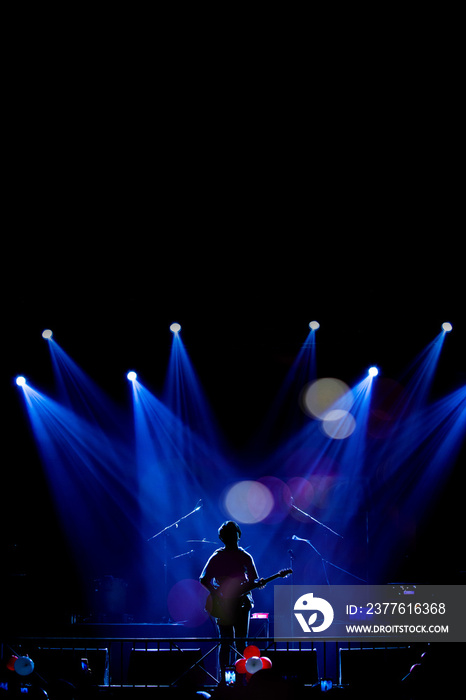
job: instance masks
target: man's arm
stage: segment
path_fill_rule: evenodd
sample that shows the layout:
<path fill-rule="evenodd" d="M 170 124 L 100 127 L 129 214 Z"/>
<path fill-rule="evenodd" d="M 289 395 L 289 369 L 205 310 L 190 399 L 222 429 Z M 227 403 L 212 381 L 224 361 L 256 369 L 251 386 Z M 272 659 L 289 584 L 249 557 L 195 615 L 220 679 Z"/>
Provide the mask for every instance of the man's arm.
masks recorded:
<path fill-rule="evenodd" d="M 265 585 L 263 584 L 264 578 L 259 579 L 259 575 L 257 571 L 253 557 L 249 554 L 250 561 L 247 569 L 247 573 L 248 579 L 250 583 L 257 582 L 257 588 L 261 588 Z"/>
<path fill-rule="evenodd" d="M 214 575 L 212 561 L 215 554 L 209 558 L 209 559 L 200 575 L 199 581 L 204 588 L 209 591 L 209 593 L 213 595 L 215 593 L 216 589 L 212 582 L 215 576 Z"/>
<path fill-rule="evenodd" d="M 216 589 L 213 585 L 211 581 L 207 576 L 201 574 L 199 581 L 202 586 L 209 591 L 209 592 L 212 596 L 215 593 Z"/>

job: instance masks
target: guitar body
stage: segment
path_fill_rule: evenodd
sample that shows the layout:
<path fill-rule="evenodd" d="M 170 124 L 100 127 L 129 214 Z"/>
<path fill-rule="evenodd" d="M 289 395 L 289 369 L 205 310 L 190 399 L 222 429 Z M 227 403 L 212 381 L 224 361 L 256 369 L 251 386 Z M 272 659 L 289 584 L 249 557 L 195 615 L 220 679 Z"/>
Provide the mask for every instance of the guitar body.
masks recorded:
<path fill-rule="evenodd" d="M 285 569 L 265 579 L 261 579 L 251 583 L 247 582 L 242 585 L 239 594 L 233 598 L 222 595 L 221 589 L 214 595 L 210 594 L 206 600 L 205 609 L 212 617 L 222 620 L 226 624 L 231 624 L 236 617 L 238 610 L 242 607 L 252 606 L 246 595 L 255 588 L 263 587 L 271 581 L 279 577 L 284 578 L 292 573 L 292 569 Z"/>
<path fill-rule="evenodd" d="M 209 594 L 205 606 L 205 610 L 214 618 L 221 620 L 226 624 L 232 624 L 232 621 L 236 619 L 239 610 L 244 606 L 251 608 L 251 603 L 247 597 L 226 598 L 220 595 L 213 595 Z"/>

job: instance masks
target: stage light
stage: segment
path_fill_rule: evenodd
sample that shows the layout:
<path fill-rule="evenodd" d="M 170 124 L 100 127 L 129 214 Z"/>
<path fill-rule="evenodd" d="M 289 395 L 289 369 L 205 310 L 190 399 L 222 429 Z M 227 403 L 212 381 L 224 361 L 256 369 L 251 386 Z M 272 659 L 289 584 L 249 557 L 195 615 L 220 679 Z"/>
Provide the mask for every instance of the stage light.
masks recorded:
<path fill-rule="evenodd" d="M 171 323 L 170 330 L 174 333 L 178 333 L 181 329 L 181 327 L 179 323 L 173 323 L 172 325 Z"/>
<path fill-rule="evenodd" d="M 24 376 L 18 376 L 16 379 L 16 384 L 19 386 L 23 386 L 26 384 L 26 380 Z"/>
<path fill-rule="evenodd" d="M 316 321 L 311 321 L 309 324 L 309 328 L 312 330 L 317 330 L 319 327 L 320 329 L 320 323 Z"/>
<path fill-rule="evenodd" d="M 451 323 L 447 322 L 446 322 L 442 324 L 442 328 L 444 332 L 451 332 L 453 327 Z"/>
<path fill-rule="evenodd" d="M 379 371 L 377 367 L 375 366 L 373 366 L 369 368 L 368 372 L 369 376 L 374 377 L 378 375 L 379 373 Z"/>
<path fill-rule="evenodd" d="M 134 371 L 129 371 L 127 374 L 127 379 L 130 381 L 135 381 L 137 377 L 137 373 Z"/>
<path fill-rule="evenodd" d="M 53 334 L 52 330 L 48 329 L 47 329 L 42 332 L 42 337 L 47 340 L 51 339 L 53 335 Z"/>

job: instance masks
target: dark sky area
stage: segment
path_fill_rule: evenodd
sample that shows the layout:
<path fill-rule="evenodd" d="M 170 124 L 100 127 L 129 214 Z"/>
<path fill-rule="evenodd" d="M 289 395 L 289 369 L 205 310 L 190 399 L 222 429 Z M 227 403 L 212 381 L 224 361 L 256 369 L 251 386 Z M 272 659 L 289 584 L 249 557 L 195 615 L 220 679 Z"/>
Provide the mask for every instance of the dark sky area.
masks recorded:
<path fill-rule="evenodd" d="M 50 509 L 15 378 L 20 373 L 46 394 L 53 385 L 48 349 L 40 333 L 50 327 L 58 344 L 118 403 L 127 403 L 127 370 L 135 369 L 156 394 L 162 389 L 171 345 L 170 322 L 180 322 L 183 341 L 216 415 L 233 447 L 242 449 L 254 435 L 308 333 L 308 322 L 318 319 L 317 373 L 355 384 L 373 363 L 387 376 L 397 378 L 439 332 L 443 320 L 455 326 L 446 341 L 433 386 L 434 396 L 443 396 L 465 384 L 466 320 L 464 309 L 464 200 L 460 163 L 464 161 L 461 111 L 451 72 L 404 70 L 402 82 L 395 81 L 388 61 L 375 82 L 369 65 L 355 76 L 341 66 L 337 82 L 290 77 L 281 71 L 249 75 L 249 81 L 240 81 L 232 63 L 220 82 L 215 67 L 203 57 L 201 70 L 165 54 L 152 70 L 134 71 L 120 54 L 97 52 L 93 62 L 88 49 L 72 52 L 62 39 L 59 53 L 43 48 L 37 61 L 26 61 L 18 47 L 12 57 L 8 128 L 4 131 L 2 283 L 2 386 L 5 403 L 3 532 L 8 543 L 27 532 L 24 522 L 41 522 L 41 504 Z"/>

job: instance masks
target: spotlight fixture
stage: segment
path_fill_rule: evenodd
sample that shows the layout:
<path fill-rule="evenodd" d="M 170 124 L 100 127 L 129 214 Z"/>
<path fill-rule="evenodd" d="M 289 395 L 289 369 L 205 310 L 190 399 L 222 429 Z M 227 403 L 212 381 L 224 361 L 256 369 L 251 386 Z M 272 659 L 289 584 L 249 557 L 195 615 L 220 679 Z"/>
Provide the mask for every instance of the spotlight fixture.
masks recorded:
<path fill-rule="evenodd" d="M 127 374 L 127 379 L 130 381 L 135 381 L 137 377 L 137 373 L 134 371 L 129 371 Z"/>
<path fill-rule="evenodd" d="M 369 376 L 374 377 L 378 375 L 379 373 L 379 371 L 377 367 L 375 366 L 373 366 L 369 368 L 368 372 Z"/>
<path fill-rule="evenodd" d="M 170 330 L 174 333 L 176 334 L 177 333 L 181 330 L 181 325 L 178 323 L 172 323 L 170 326 Z"/>
<path fill-rule="evenodd" d="M 53 334 L 52 330 L 48 329 L 47 329 L 42 332 L 42 337 L 47 340 L 51 339 L 53 335 Z"/>
<path fill-rule="evenodd" d="M 448 322 L 446 322 L 442 324 L 442 328 L 444 332 L 451 332 L 453 328 L 452 324 Z"/>
<path fill-rule="evenodd" d="M 317 321 L 311 321 L 309 324 L 309 328 L 312 330 L 316 330 L 320 327 L 320 323 Z"/>
<path fill-rule="evenodd" d="M 26 380 L 24 376 L 18 376 L 15 381 L 18 386 L 23 386 L 26 384 Z"/>

